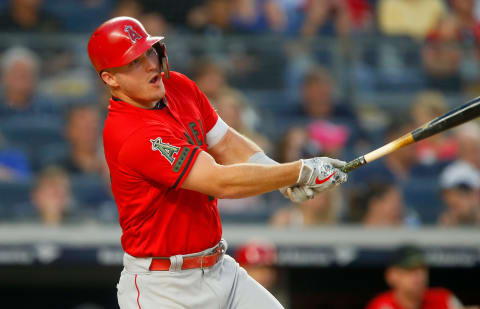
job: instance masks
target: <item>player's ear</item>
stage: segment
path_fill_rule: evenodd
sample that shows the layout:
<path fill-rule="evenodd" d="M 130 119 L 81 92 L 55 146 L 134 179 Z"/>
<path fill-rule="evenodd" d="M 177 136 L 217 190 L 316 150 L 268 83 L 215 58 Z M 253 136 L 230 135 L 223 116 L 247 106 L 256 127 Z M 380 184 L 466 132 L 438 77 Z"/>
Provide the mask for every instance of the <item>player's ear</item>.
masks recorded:
<path fill-rule="evenodd" d="M 115 88 L 119 86 L 114 74 L 106 70 L 104 71 L 102 71 L 100 75 L 101 79 L 109 86 L 113 88 Z"/>

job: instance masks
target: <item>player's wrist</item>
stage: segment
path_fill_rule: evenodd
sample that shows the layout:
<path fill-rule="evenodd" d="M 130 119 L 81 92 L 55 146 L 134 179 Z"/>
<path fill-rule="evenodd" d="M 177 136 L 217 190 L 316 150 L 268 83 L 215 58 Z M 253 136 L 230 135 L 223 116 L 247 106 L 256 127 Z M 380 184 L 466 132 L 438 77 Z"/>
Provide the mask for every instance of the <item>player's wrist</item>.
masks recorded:
<path fill-rule="evenodd" d="M 270 165 L 278 165 L 279 163 L 269 157 L 262 151 L 258 151 L 251 155 L 247 161 L 248 163 L 252 163 Z"/>
<path fill-rule="evenodd" d="M 313 170 L 306 164 L 306 160 L 302 159 L 300 159 L 299 162 L 299 170 L 298 177 L 296 183 L 296 185 L 303 185 L 307 184 L 312 174 Z"/>

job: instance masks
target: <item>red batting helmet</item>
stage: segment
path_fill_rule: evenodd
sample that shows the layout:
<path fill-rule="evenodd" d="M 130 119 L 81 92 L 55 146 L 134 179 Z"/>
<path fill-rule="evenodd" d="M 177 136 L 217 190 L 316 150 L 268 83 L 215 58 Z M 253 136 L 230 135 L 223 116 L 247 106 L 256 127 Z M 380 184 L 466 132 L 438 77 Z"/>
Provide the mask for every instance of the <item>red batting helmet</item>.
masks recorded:
<path fill-rule="evenodd" d="M 250 242 L 238 248 L 235 252 L 235 259 L 241 266 L 256 265 L 273 265 L 276 261 L 276 249 L 272 244 L 255 241 L 254 242 Z"/>
<path fill-rule="evenodd" d="M 153 46 L 158 51 L 163 68 L 167 69 L 166 74 L 168 78 L 168 62 L 166 58 L 166 51 L 163 43 L 158 43 L 165 37 L 157 36 L 150 36 L 139 21 L 130 17 L 116 17 L 107 21 L 97 28 L 92 35 L 88 43 L 88 52 L 90 60 L 98 73 L 106 69 L 126 65 L 140 56 Z"/>

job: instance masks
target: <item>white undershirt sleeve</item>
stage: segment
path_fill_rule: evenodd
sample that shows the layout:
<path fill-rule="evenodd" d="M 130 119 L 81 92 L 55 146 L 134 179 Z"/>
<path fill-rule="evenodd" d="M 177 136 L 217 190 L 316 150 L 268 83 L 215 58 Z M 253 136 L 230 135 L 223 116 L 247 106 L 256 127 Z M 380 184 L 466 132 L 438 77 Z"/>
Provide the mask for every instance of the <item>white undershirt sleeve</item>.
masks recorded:
<path fill-rule="evenodd" d="M 227 124 L 218 116 L 218 119 L 215 125 L 207 132 L 207 136 L 206 136 L 208 148 L 211 148 L 217 144 L 223 137 L 227 132 L 228 128 L 229 128 Z"/>

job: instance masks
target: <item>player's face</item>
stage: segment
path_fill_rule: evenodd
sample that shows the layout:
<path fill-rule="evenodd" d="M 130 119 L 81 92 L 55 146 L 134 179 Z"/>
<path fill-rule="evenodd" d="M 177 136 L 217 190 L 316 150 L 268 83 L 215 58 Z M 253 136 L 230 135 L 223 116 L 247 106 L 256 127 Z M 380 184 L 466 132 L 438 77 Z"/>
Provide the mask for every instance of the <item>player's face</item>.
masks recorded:
<path fill-rule="evenodd" d="M 150 107 L 163 98 L 165 94 L 165 90 L 161 75 L 161 70 L 158 55 L 154 48 L 150 48 L 150 49 L 130 63 L 122 67 L 114 68 L 111 72 L 115 82 L 115 86 L 112 92 L 120 98 L 128 101 L 132 101 L 146 107 Z"/>
<path fill-rule="evenodd" d="M 388 282 L 394 290 L 398 292 L 413 298 L 418 298 L 422 296 L 424 292 L 428 285 L 428 269 L 425 267 L 417 267 L 409 269 L 406 269 L 398 267 L 393 267 L 388 270 L 387 277 Z"/>

